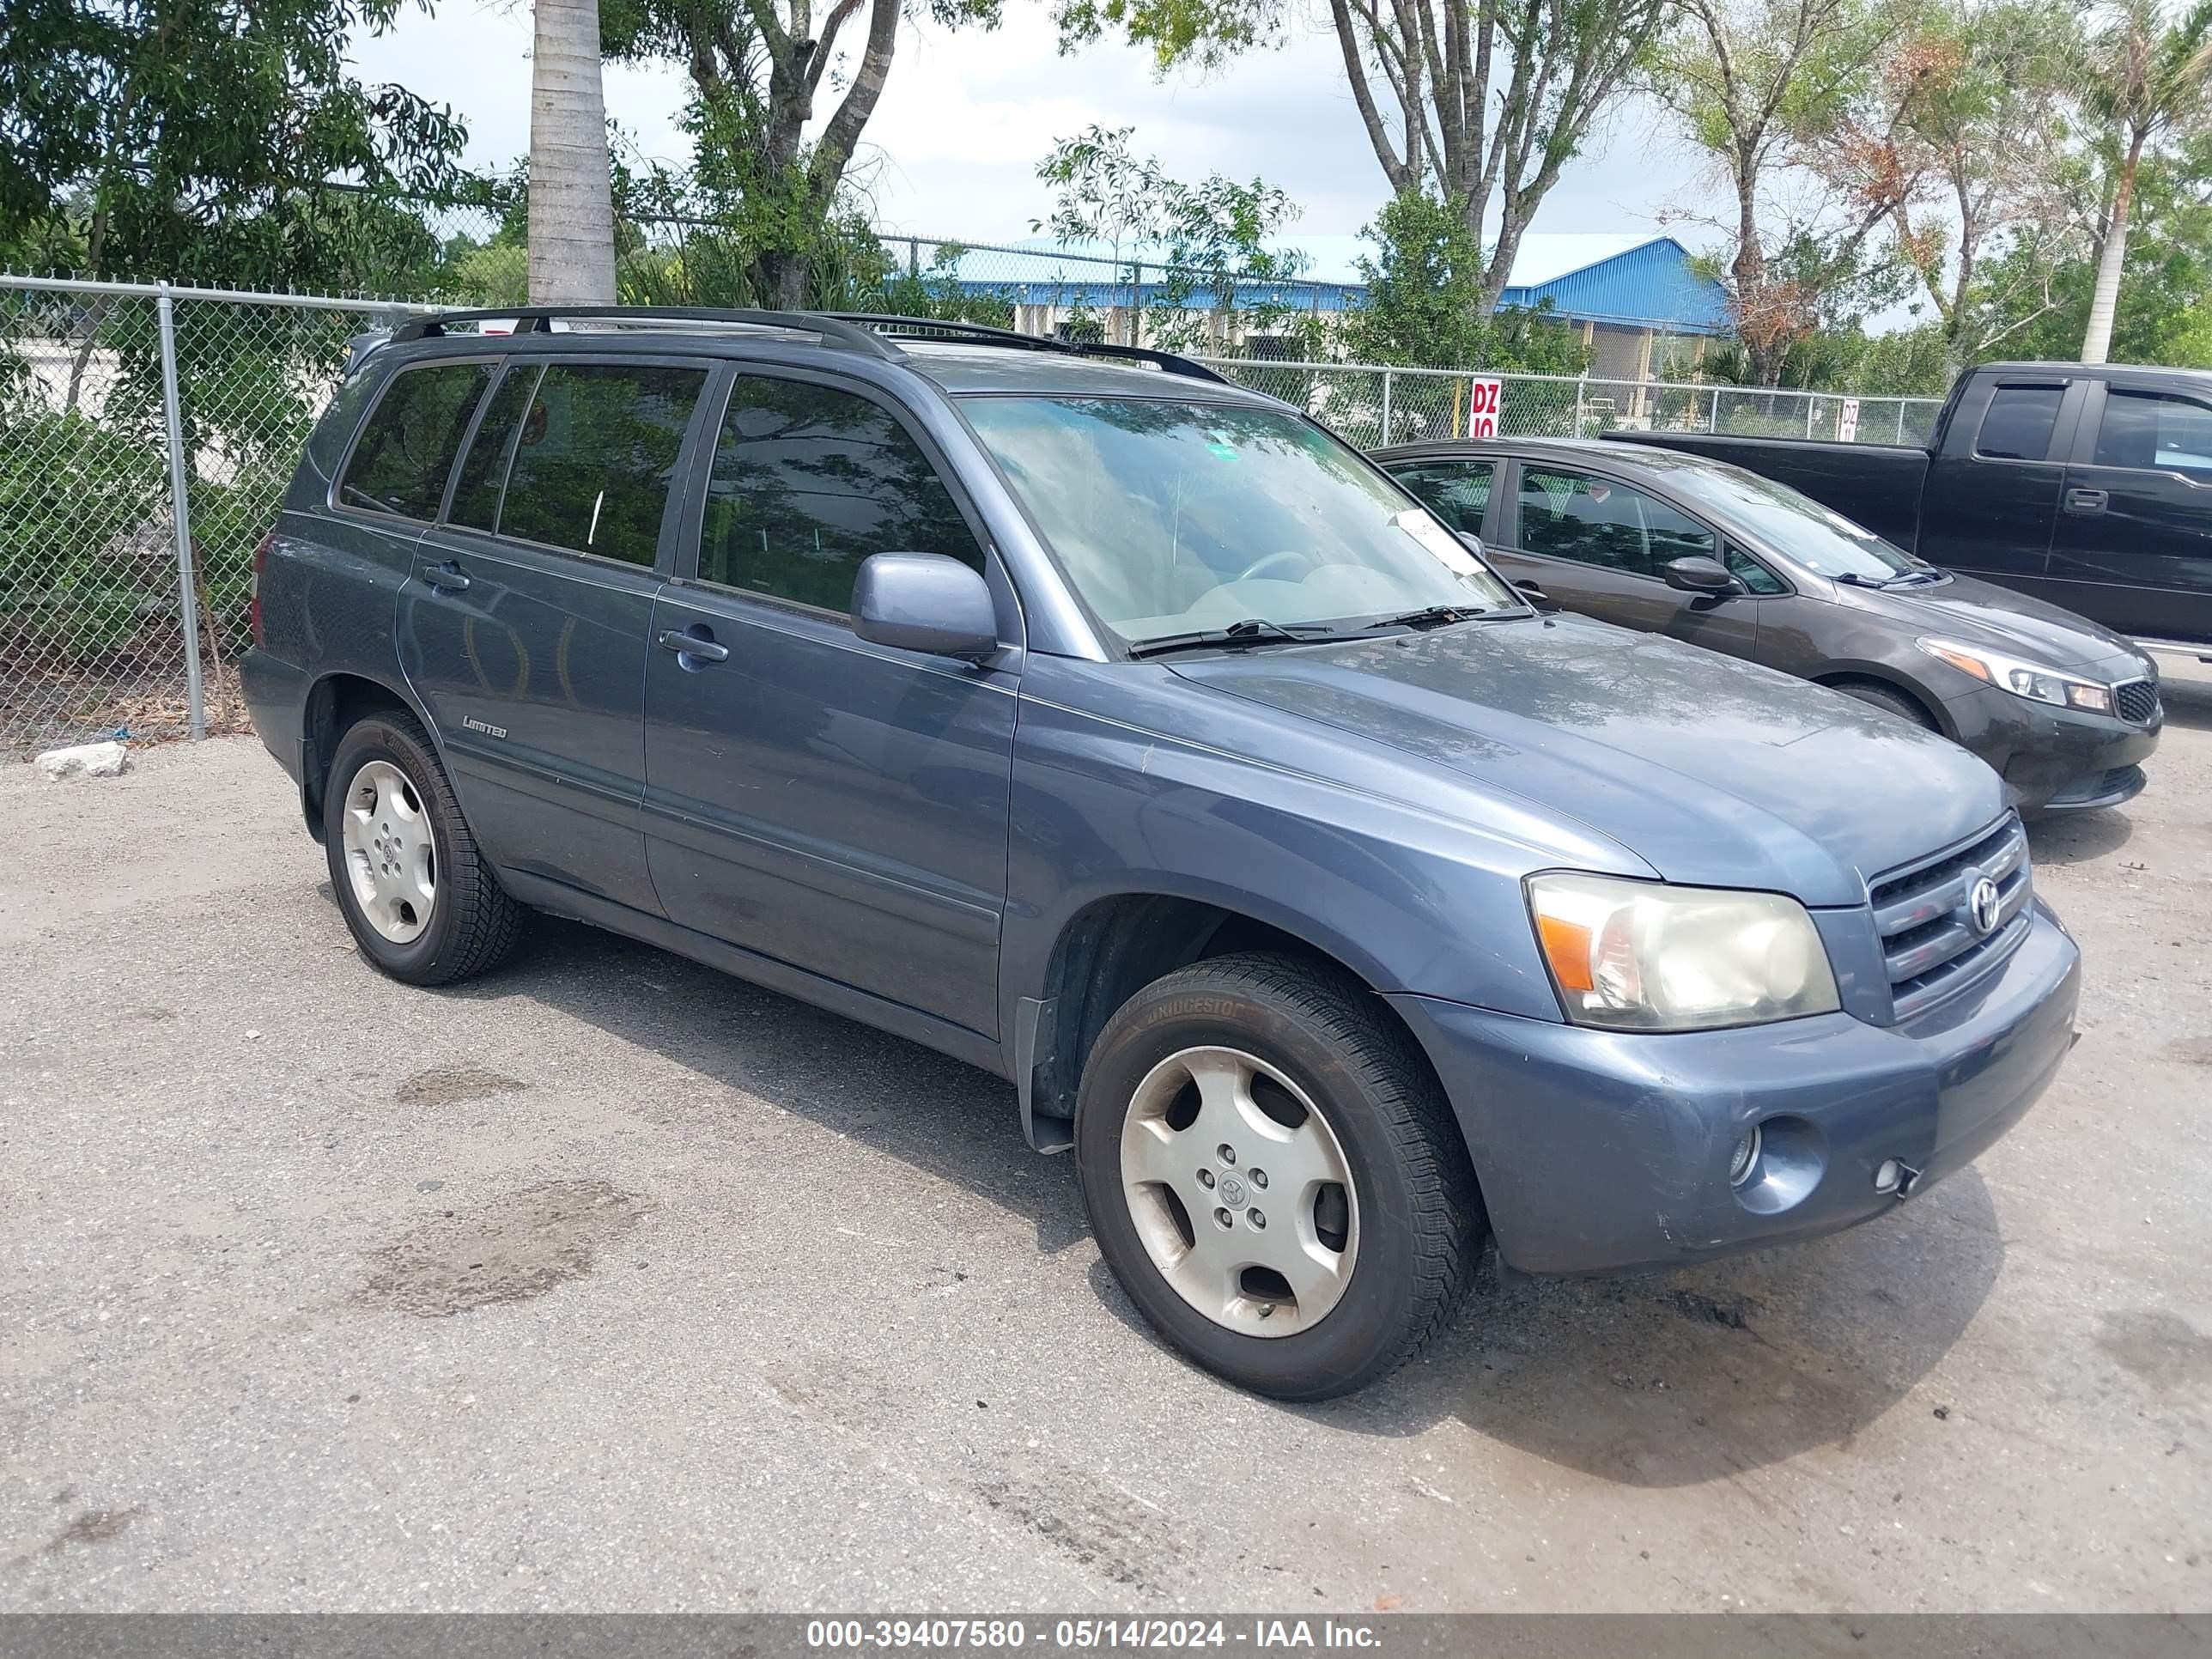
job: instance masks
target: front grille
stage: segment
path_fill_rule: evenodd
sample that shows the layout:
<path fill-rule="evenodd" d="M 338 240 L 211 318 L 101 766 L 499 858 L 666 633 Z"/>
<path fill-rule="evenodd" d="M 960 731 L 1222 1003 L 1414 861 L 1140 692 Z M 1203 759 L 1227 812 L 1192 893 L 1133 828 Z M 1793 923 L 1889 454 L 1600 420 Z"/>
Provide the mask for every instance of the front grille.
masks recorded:
<path fill-rule="evenodd" d="M 2148 678 L 2116 684 L 2112 689 L 2115 708 L 2119 718 L 2131 724 L 2148 726 L 2158 715 L 2160 708 L 2160 695 L 2156 682 Z"/>
<path fill-rule="evenodd" d="M 2026 833 L 2016 816 L 2011 815 L 1960 848 L 1876 880 L 1869 894 L 1898 1018 L 1905 1018 L 1965 986 L 2002 960 L 2027 933 L 2032 878 Z M 1983 876 L 1996 884 L 1999 898 L 1994 926 L 1984 933 L 1971 915 L 1971 896 Z"/>

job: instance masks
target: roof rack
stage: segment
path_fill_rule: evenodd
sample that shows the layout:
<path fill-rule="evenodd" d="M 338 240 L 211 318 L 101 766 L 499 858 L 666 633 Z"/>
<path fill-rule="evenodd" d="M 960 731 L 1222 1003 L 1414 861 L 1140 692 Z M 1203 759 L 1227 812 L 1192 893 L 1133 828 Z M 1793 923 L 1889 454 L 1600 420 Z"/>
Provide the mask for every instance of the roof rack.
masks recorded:
<path fill-rule="evenodd" d="M 883 360 L 897 361 L 907 356 L 896 342 L 902 337 L 1145 362 L 1172 374 L 1223 385 L 1234 384 L 1209 368 L 1176 354 L 1138 346 L 1073 342 L 964 321 L 866 313 L 788 312 L 739 308 L 544 305 L 447 312 L 411 318 L 388 336 L 392 344 L 443 337 L 455 323 L 511 322 L 516 333 L 550 333 L 556 321 L 595 321 L 634 327 L 738 331 L 815 337 L 824 343 L 860 351 Z"/>
<path fill-rule="evenodd" d="M 877 313 L 825 313 L 832 319 L 878 331 L 894 331 L 915 337 L 1146 362 L 1170 373 L 1224 385 L 1234 384 L 1211 368 L 1180 355 L 1139 346 L 1068 341 L 968 322 Z"/>
<path fill-rule="evenodd" d="M 827 313 L 738 308 L 543 305 L 446 312 L 410 319 L 390 336 L 392 343 L 444 337 L 454 323 L 513 322 L 515 333 L 550 332 L 555 321 L 596 321 L 646 328 L 689 325 L 698 328 L 812 336 L 824 342 L 890 360 L 901 356 L 896 346 L 880 335 Z"/>

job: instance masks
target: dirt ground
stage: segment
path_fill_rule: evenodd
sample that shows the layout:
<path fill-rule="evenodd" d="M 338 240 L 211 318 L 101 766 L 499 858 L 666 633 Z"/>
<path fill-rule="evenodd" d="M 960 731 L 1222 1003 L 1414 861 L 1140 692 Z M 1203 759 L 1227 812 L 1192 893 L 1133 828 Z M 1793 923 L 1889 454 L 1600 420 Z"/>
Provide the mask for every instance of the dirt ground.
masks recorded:
<path fill-rule="evenodd" d="M 2045 1102 L 1980 1163 L 1876 1224 L 1810 1245 L 1641 1279 L 1535 1281 L 1488 1267 L 1456 1328 L 1420 1363 L 1358 1399 L 1291 1410 L 1235 1393 L 1182 1365 L 1147 1335 L 1096 1257 L 1067 1164 L 1026 1151 L 1003 1082 L 668 956 L 570 926 L 546 926 L 510 969 L 443 994 L 383 981 L 352 950 L 285 777 L 250 738 L 152 750 L 121 780 L 48 786 L 27 766 L 0 771 L 0 1608 L 784 1609 L 2203 1609 L 2212 1592 L 2212 671 L 2178 665 L 2151 790 L 2126 810 L 2037 830 L 2038 881 L 2084 945 L 2083 1039 Z"/>

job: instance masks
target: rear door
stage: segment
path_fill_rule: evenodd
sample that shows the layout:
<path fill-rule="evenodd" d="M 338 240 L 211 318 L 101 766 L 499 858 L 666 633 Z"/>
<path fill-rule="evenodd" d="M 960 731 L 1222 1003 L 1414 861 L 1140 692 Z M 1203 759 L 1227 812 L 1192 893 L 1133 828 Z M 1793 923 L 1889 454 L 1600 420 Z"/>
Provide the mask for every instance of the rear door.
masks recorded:
<path fill-rule="evenodd" d="M 1666 585 L 1663 567 L 1674 559 L 1695 555 L 1722 560 L 1727 552 L 1714 530 L 1641 488 L 1588 468 L 1523 459 L 1512 464 L 1509 508 L 1499 523 L 1502 544 L 1493 552 L 1494 563 L 1516 583 L 1532 580 L 1554 601 L 1569 610 L 1642 631 L 1659 633 L 1748 659 L 1756 653 L 1758 607 L 1738 599 L 1702 597 Z"/>
<path fill-rule="evenodd" d="M 678 572 L 655 605 L 647 672 L 647 842 L 652 876 L 669 916 L 688 927 L 988 1036 L 997 1036 L 997 954 L 1006 881 L 1018 650 L 984 667 L 869 643 L 854 635 L 848 613 L 860 563 L 878 551 L 938 552 L 967 562 L 994 580 L 1003 639 L 1019 640 L 1019 612 L 987 555 L 980 525 L 921 428 L 874 391 L 826 376 L 749 368 L 732 380 L 726 411 L 700 462 L 708 477 Z"/>
<path fill-rule="evenodd" d="M 1996 374 L 1969 385 L 1954 411 L 1940 452 L 1932 458 L 1922 494 L 1919 535 L 1913 550 L 1929 562 L 1968 572 L 2030 592 L 2042 592 L 2064 479 L 2066 453 L 2087 388 L 2060 374 Z"/>
<path fill-rule="evenodd" d="M 417 546 L 414 577 L 402 592 L 398 632 L 406 673 L 434 720 L 466 815 L 495 864 L 647 912 L 658 912 L 638 818 L 644 778 L 643 691 L 651 606 L 672 557 L 678 496 L 672 489 L 709 371 L 696 361 L 517 356 L 487 400 L 441 521 Z"/>
<path fill-rule="evenodd" d="M 2050 599 L 2121 632 L 2152 638 L 2212 641 L 2212 401 L 2183 395 L 2099 385 L 2085 415 L 2074 465 L 2069 465 L 2050 568 Z"/>

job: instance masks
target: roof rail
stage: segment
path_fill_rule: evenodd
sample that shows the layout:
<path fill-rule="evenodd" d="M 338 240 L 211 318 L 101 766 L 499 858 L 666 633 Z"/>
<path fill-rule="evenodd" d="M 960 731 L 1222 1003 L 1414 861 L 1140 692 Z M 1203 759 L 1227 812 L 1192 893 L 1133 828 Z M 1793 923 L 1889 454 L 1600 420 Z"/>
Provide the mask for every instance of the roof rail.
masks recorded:
<path fill-rule="evenodd" d="M 888 313 L 830 313 L 824 315 L 881 336 L 893 332 L 922 337 L 1005 346 L 1012 348 L 1073 354 L 1079 348 L 1066 341 L 964 320 L 928 319 Z"/>
<path fill-rule="evenodd" d="M 824 342 L 892 361 L 902 356 L 896 345 L 879 334 L 828 313 L 738 308 L 581 305 L 569 306 L 550 305 L 453 311 L 410 319 L 392 334 L 392 343 L 443 337 L 453 323 L 512 321 L 515 332 L 550 332 L 553 322 L 576 320 L 630 324 L 641 328 L 669 325 L 815 336 Z"/>
<path fill-rule="evenodd" d="M 896 331 L 919 337 L 1146 362 L 1166 372 L 1223 385 L 1235 384 L 1209 368 L 1177 354 L 1139 346 L 1069 341 L 968 322 L 874 313 L 837 313 L 827 314 L 836 319 L 880 331 Z"/>

